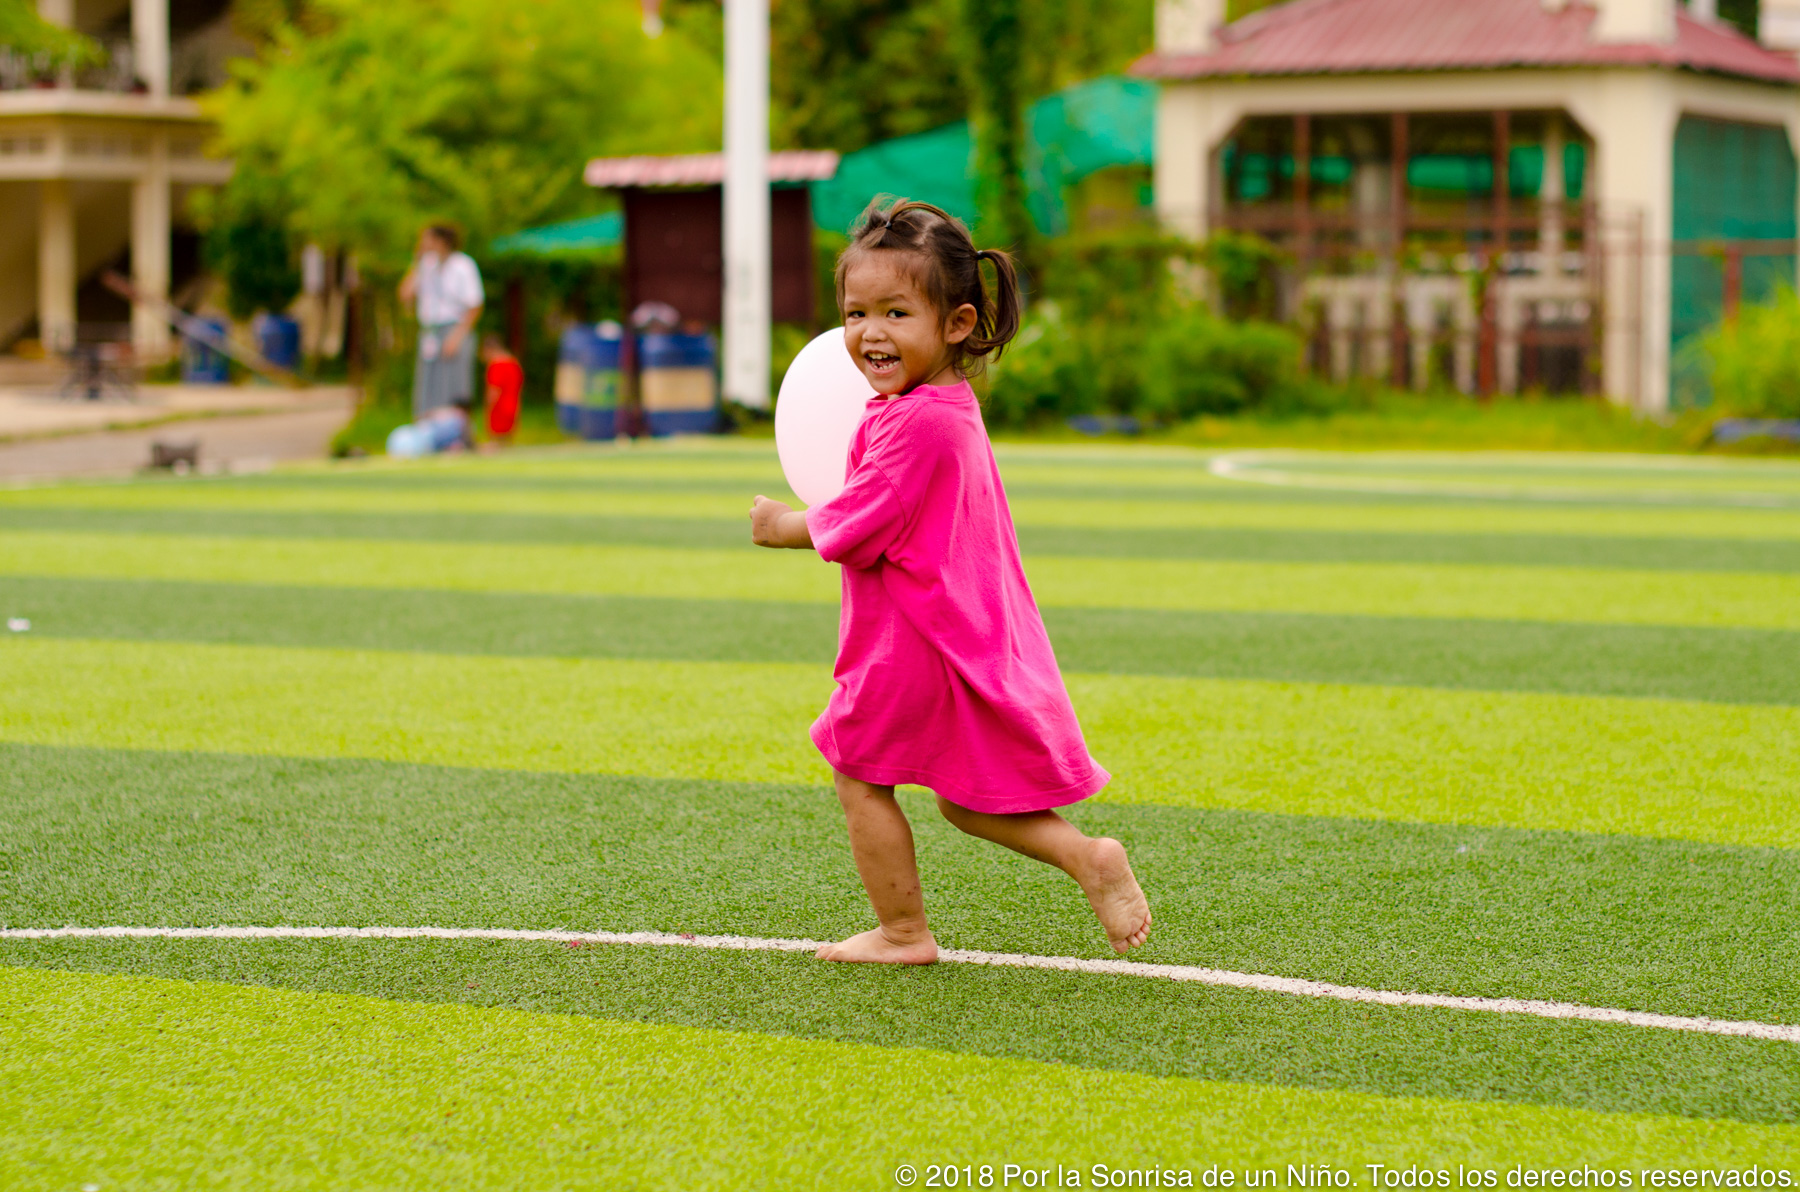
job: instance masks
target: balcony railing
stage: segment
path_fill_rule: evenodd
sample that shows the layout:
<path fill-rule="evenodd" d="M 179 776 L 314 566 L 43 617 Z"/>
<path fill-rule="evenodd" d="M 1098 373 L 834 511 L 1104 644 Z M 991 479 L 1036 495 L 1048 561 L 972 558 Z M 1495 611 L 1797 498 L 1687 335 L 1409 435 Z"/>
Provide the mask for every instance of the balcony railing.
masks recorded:
<path fill-rule="evenodd" d="M 135 69 L 133 47 L 130 39 L 102 39 L 105 56 L 100 64 L 69 72 L 44 55 L 28 55 L 0 48 L 0 91 L 66 88 L 112 94 L 144 94 L 152 90 Z M 170 95 L 194 95 L 222 85 L 229 77 L 227 65 L 229 57 L 217 44 L 201 36 L 176 39 L 171 48 Z"/>

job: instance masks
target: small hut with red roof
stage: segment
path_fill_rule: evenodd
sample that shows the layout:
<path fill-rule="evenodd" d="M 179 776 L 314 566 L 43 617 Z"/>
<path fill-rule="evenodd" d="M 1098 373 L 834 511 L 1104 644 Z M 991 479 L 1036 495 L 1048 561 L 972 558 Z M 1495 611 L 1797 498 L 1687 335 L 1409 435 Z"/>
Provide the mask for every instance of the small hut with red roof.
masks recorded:
<path fill-rule="evenodd" d="M 1589 390 L 1650 410 L 1705 396 L 1683 382 L 1691 339 L 1738 302 L 1794 280 L 1800 126 L 1800 0 L 1763 0 L 1761 42 L 1715 17 L 1707 0 L 1294 0 L 1226 24 L 1222 0 L 1160 0 L 1156 49 L 1133 69 L 1159 83 L 1155 202 L 1164 225 L 1199 238 L 1226 229 L 1259 234 L 1284 250 L 1283 313 L 1310 321 L 1319 363 L 1340 376 L 1373 375 L 1421 388 L 1447 382 L 1468 391 Z"/>

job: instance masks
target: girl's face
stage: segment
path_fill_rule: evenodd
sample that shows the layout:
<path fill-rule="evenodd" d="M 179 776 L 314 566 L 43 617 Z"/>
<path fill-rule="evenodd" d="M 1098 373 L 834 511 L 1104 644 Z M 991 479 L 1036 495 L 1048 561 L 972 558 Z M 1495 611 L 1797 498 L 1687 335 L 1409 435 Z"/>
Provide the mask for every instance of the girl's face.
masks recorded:
<path fill-rule="evenodd" d="M 866 252 L 851 264 L 845 275 L 844 308 L 846 345 L 854 361 L 877 393 L 888 396 L 905 393 L 922 384 L 954 384 L 960 379 L 954 367 L 954 348 L 972 333 L 977 315 L 972 305 L 964 304 L 942 319 L 911 275 L 899 265 L 895 250 Z"/>

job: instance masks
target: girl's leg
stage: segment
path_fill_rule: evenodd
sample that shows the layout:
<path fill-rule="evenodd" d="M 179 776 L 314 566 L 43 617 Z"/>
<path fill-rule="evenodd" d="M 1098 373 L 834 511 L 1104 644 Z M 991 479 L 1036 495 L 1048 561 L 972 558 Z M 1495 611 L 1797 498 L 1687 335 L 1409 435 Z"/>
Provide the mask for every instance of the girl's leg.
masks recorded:
<path fill-rule="evenodd" d="M 837 793 L 844 808 L 854 859 L 880 926 L 819 950 L 817 958 L 834 961 L 912 964 L 931 964 L 937 959 L 937 946 L 927 924 L 910 826 L 890 787 L 876 786 L 836 774 Z"/>
<path fill-rule="evenodd" d="M 957 828 L 1063 870 L 1082 887 L 1117 953 L 1124 953 L 1146 941 L 1152 919 L 1147 901 L 1132 872 L 1125 849 L 1116 839 L 1089 837 L 1054 811 L 999 815 L 972 811 L 938 796 L 940 812 Z"/>

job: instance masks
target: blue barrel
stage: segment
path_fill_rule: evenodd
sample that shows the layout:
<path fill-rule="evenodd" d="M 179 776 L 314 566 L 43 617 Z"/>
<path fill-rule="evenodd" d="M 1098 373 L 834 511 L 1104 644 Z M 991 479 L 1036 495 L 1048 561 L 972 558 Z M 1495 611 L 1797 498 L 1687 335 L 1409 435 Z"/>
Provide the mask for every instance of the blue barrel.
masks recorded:
<path fill-rule="evenodd" d="M 622 389 L 624 345 L 622 333 L 611 327 L 595 328 L 589 341 L 589 356 L 584 388 L 583 406 L 590 411 L 604 411 L 610 416 L 619 407 Z"/>
<path fill-rule="evenodd" d="M 586 390 L 588 365 L 596 354 L 593 342 L 595 338 L 592 328 L 582 325 L 566 328 L 560 339 L 558 361 L 554 383 L 554 393 L 558 426 L 565 434 L 582 435 L 582 408 Z"/>
<path fill-rule="evenodd" d="M 641 366 L 644 371 L 686 368 L 712 368 L 717 360 L 712 338 L 708 335 L 662 334 L 652 333 L 639 336 Z"/>
<path fill-rule="evenodd" d="M 555 388 L 558 427 L 566 433 L 592 440 L 615 438 L 622 377 L 622 336 L 614 327 L 580 325 L 567 329 L 561 338 Z"/>
<path fill-rule="evenodd" d="M 564 403 L 559 401 L 555 404 L 557 428 L 567 435 L 576 436 L 580 435 L 580 407 Z"/>
<path fill-rule="evenodd" d="M 265 314 L 256 318 L 253 328 L 259 354 L 270 363 L 278 367 L 291 370 L 298 366 L 301 350 L 301 329 L 297 320 L 284 315 Z"/>
<path fill-rule="evenodd" d="M 229 382 L 229 359 L 213 343 L 224 343 L 229 333 L 229 325 L 225 320 L 215 318 L 194 320 L 212 334 L 213 344 L 183 335 L 181 349 L 181 374 L 183 382 L 197 384 L 224 384 Z"/>
<path fill-rule="evenodd" d="M 709 335 L 646 334 L 639 339 L 640 362 L 639 369 L 641 399 L 649 432 L 653 435 L 714 432 L 719 427 L 719 393 L 716 346 Z"/>

